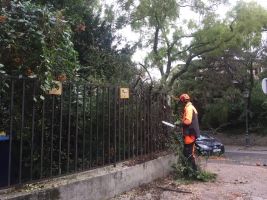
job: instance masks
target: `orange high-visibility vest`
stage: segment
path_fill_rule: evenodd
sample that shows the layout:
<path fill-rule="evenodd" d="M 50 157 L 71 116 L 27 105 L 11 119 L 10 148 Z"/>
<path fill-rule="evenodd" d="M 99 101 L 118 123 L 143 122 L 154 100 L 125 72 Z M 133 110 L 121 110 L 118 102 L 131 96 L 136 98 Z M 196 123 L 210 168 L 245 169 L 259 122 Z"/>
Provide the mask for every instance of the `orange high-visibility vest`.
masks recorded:
<path fill-rule="evenodd" d="M 198 120 L 198 115 L 197 111 L 190 101 L 185 105 L 182 122 L 188 126 L 182 127 L 182 131 L 183 135 L 185 138 L 185 144 L 188 144 L 193 142 L 200 134 Z M 188 136 L 190 137 L 187 137 Z"/>

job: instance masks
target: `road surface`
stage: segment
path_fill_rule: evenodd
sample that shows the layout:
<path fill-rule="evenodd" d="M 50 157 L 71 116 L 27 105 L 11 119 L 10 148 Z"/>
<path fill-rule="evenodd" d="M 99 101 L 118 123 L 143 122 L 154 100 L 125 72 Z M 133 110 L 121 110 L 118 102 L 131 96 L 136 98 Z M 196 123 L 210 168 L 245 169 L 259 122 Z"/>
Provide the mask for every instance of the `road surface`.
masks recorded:
<path fill-rule="evenodd" d="M 225 154 L 223 154 L 223 157 L 228 158 L 230 163 L 231 161 L 237 165 L 242 165 L 255 166 L 257 162 L 258 163 L 261 165 L 266 164 L 267 166 L 267 147 L 261 146 L 257 146 L 249 148 L 237 146 L 226 146 L 225 149 Z"/>

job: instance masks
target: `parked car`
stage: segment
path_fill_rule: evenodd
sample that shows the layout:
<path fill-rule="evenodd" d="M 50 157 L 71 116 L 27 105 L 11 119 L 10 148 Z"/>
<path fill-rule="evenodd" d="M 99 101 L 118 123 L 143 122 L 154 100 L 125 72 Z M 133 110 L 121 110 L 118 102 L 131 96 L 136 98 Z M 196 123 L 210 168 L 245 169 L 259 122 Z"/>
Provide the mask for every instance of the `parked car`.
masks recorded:
<path fill-rule="evenodd" d="M 225 152 L 225 148 L 223 144 L 219 141 L 214 138 L 208 134 L 207 133 L 201 132 L 200 135 L 200 137 L 196 139 L 196 149 L 195 153 L 196 153 L 199 155 L 211 155 L 218 154 L 220 155 L 224 153 Z"/>

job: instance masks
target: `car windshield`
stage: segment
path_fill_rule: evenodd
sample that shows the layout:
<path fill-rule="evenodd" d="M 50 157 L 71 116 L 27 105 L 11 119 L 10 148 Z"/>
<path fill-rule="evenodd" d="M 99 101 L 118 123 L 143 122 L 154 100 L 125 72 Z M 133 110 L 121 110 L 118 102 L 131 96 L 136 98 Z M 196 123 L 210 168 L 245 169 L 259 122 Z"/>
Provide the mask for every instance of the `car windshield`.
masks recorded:
<path fill-rule="evenodd" d="M 199 139 L 198 137 L 199 140 L 208 139 L 212 139 L 214 138 L 209 135 L 205 133 L 201 133 Z"/>

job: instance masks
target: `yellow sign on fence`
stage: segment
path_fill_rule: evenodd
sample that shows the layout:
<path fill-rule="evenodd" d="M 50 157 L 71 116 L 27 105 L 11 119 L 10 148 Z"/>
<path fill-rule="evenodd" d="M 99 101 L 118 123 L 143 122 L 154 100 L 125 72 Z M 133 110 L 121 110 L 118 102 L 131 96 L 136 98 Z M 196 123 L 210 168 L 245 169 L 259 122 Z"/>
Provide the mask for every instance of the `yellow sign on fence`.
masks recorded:
<path fill-rule="evenodd" d="M 53 81 L 55 80 L 51 81 L 55 83 L 58 85 L 58 88 L 54 88 L 48 91 L 48 94 L 61 95 L 62 93 L 62 83 L 59 81 Z"/>
<path fill-rule="evenodd" d="M 120 88 L 120 98 L 129 98 L 129 88 Z"/>

